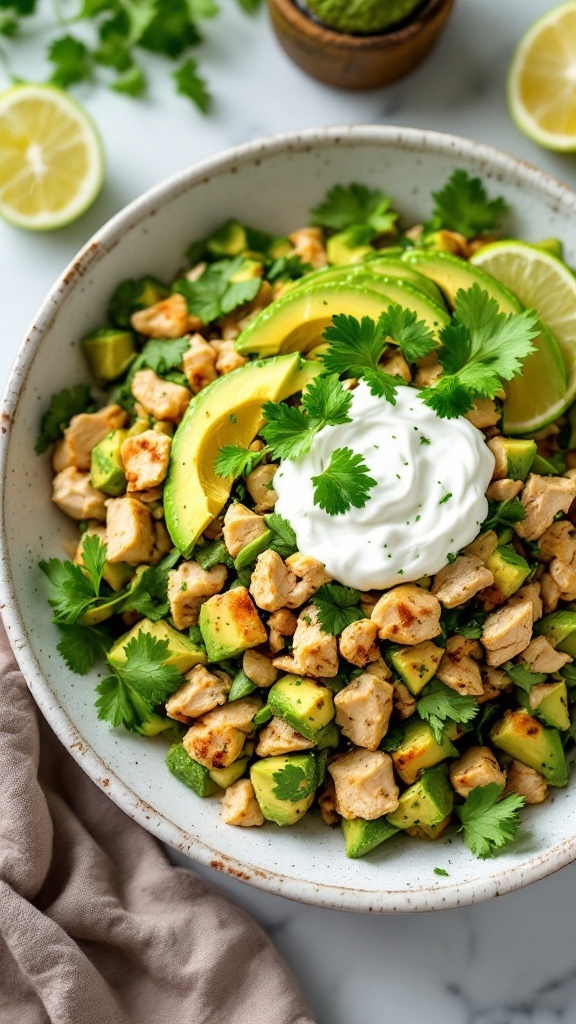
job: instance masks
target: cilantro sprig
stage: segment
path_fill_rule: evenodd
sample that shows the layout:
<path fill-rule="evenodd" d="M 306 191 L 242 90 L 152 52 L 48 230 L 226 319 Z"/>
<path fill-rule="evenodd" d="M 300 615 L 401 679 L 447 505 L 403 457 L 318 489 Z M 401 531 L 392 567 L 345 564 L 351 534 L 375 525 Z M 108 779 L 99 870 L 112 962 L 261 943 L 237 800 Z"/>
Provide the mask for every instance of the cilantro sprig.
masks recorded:
<path fill-rule="evenodd" d="M 321 586 L 311 599 L 318 611 L 318 620 L 323 631 L 338 636 L 351 623 L 364 617 L 362 610 L 358 607 L 361 596 L 360 591 L 337 584 L 329 583 Z"/>
<path fill-rule="evenodd" d="M 504 786 L 491 782 L 488 786 L 473 788 L 463 805 L 454 807 L 461 822 L 461 831 L 466 844 L 474 855 L 483 859 L 494 856 L 496 852 L 514 839 L 519 829 L 518 811 L 522 808 L 525 802 L 524 798 L 516 794 L 510 794 L 500 801 Z"/>
<path fill-rule="evenodd" d="M 318 377 L 308 385 L 302 397 L 302 409 L 279 403 L 268 402 L 263 405 L 262 414 L 267 422 L 261 431 L 273 458 L 295 459 L 308 452 L 318 431 L 328 425 L 336 425 L 350 421 L 349 411 L 352 400 L 352 394 L 344 389 L 336 374 L 328 374 Z"/>
<path fill-rule="evenodd" d="M 229 477 L 235 479 L 242 476 L 247 476 L 262 460 L 266 452 L 265 448 L 254 452 L 237 445 L 229 444 L 222 447 L 219 451 L 214 461 L 214 472 L 219 476 L 224 478 Z"/>
<path fill-rule="evenodd" d="M 472 721 L 478 712 L 479 706 L 473 697 L 456 692 L 437 679 L 434 679 L 423 688 L 421 699 L 417 702 L 417 711 L 421 719 L 427 721 L 432 729 L 437 742 L 441 743 L 446 725 L 450 723 L 464 724 Z"/>
<path fill-rule="evenodd" d="M 168 640 L 158 640 L 149 633 L 141 632 L 128 642 L 124 648 L 126 660 L 121 666 L 115 665 L 111 674 L 105 677 L 95 688 L 99 696 L 96 701 L 99 719 L 108 721 L 113 728 L 122 725 L 130 731 L 137 731 L 148 719 L 156 706 L 165 702 L 181 683 L 180 674 L 174 666 L 166 664 Z"/>
<path fill-rule="evenodd" d="M 53 396 L 47 409 L 42 418 L 40 432 L 36 441 L 35 449 L 38 454 L 44 453 L 52 443 L 60 439 L 71 418 L 80 413 L 92 411 L 95 406 L 88 386 L 84 384 L 79 384 L 69 388 L 65 388 Z"/>
<path fill-rule="evenodd" d="M 306 773 L 302 767 L 298 765 L 287 763 L 284 767 L 273 773 L 272 778 L 275 783 L 272 792 L 279 800 L 294 802 L 298 801 L 306 795 L 309 790 L 309 782 L 307 778 Z"/>
<path fill-rule="evenodd" d="M 314 488 L 314 503 L 331 515 L 344 514 L 350 507 L 363 508 L 366 504 L 370 490 L 377 486 L 377 481 L 369 476 L 369 470 L 364 458 L 346 446 L 333 451 L 327 467 L 321 473 L 311 477 Z"/>
<path fill-rule="evenodd" d="M 48 579 L 49 583 L 48 601 L 54 612 L 54 621 L 66 625 L 73 625 L 93 606 L 108 598 L 100 598 L 102 571 L 106 557 L 107 548 L 96 535 L 85 534 L 82 543 L 82 556 L 84 564 L 80 565 L 67 560 L 63 561 L 55 558 L 40 561 L 39 566 Z"/>
<path fill-rule="evenodd" d="M 526 665 L 509 663 L 504 664 L 504 669 L 510 677 L 514 684 L 528 694 L 533 686 L 546 682 L 549 674 L 541 672 L 532 672 Z"/>
<path fill-rule="evenodd" d="M 526 518 L 526 511 L 522 502 L 517 498 L 512 498 L 497 502 L 490 502 L 488 516 L 481 526 L 481 531 L 484 532 L 502 527 L 512 526 L 516 523 L 522 521 Z"/>
<path fill-rule="evenodd" d="M 363 225 L 371 229 L 372 237 L 389 232 L 394 229 L 398 217 L 397 213 L 390 209 L 391 199 L 379 190 L 372 190 L 362 184 L 352 183 L 348 186 L 336 185 L 328 192 L 326 198 L 311 211 L 313 224 L 335 231 L 341 231 L 348 228 Z"/>
<path fill-rule="evenodd" d="M 454 172 L 444 187 L 433 194 L 435 202 L 430 228 L 436 230 L 443 228 L 455 231 L 469 238 L 496 230 L 499 226 L 508 209 L 506 202 L 500 197 L 490 200 L 480 178 L 471 176 L 464 170 L 459 169 Z"/>
<path fill-rule="evenodd" d="M 229 313 L 241 305 L 254 299 L 262 283 L 260 276 L 244 280 L 241 275 L 244 259 L 241 255 L 230 259 L 222 259 L 208 265 L 196 281 L 178 280 L 174 286 L 174 291 L 183 295 L 186 300 L 189 313 L 198 317 L 205 325 Z"/>

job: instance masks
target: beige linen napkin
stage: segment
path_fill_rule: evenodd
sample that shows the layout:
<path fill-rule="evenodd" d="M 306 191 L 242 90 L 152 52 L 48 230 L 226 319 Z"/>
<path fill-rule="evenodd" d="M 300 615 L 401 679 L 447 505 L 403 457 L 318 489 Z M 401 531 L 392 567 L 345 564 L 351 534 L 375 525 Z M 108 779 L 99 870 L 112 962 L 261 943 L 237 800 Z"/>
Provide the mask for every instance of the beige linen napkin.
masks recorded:
<path fill-rule="evenodd" d="M 0 628 L 0 1024 L 247 1024 L 314 1024 L 294 981 L 263 931 L 249 916 L 187 870 L 171 866 L 156 841 L 112 803 L 81 770 L 40 717 Z"/>

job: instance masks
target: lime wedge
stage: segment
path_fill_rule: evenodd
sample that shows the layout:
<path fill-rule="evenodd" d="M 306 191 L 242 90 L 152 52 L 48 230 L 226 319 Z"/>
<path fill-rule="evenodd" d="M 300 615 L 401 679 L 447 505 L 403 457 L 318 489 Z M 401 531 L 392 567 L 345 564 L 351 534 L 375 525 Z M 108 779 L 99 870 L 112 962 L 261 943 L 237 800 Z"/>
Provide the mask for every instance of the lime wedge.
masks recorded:
<path fill-rule="evenodd" d="M 506 385 L 507 398 L 505 403 L 503 426 L 507 433 L 528 433 L 536 431 L 560 416 L 573 401 L 576 394 L 576 278 L 562 261 L 549 253 L 523 242 L 509 240 L 486 245 L 474 255 L 471 262 L 488 272 L 512 291 L 525 307 L 537 310 L 544 329 L 536 344 L 539 351 L 525 361 L 523 375 Z M 558 345 L 562 355 L 563 367 L 557 355 Z"/>
<path fill-rule="evenodd" d="M 102 185 L 104 166 L 102 148 L 97 130 L 86 112 L 63 91 L 51 86 L 35 85 L 18 85 L 0 94 L 0 215 L 14 225 L 31 230 L 50 230 L 64 226 L 79 217 L 94 200 Z"/>

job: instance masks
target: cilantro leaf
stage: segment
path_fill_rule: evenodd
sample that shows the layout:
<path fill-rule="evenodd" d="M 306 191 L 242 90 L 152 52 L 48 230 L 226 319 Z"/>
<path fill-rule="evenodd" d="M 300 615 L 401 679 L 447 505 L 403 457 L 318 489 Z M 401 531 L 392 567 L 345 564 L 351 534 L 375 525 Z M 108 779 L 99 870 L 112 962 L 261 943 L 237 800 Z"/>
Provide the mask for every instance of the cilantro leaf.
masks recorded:
<path fill-rule="evenodd" d="M 434 679 L 424 687 L 421 697 L 417 704 L 417 710 L 420 718 L 428 722 L 438 743 L 442 742 L 444 728 L 447 722 L 458 723 L 466 723 L 472 720 L 478 712 L 479 706 L 473 697 L 456 692 L 437 679 Z"/>
<path fill-rule="evenodd" d="M 499 800 L 505 786 L 492 783 L 486 786 L 473 789 L 463 804 L 454 808 L 460 820 L 464 841 L 476 857 L 485 858 L 493 856 L 496 850 L 502 848 L 516 836 L 519 826 L 518 811 L 525 803 L 524 798 L 516 794 L 511 794 Z"/>
<path fill-rule="evenodd" d="M 282 256 L 273 261 L 266 273 L 267 279 L 272 283 L 282 280 L 297 280 L 313 270 L 312 264 L 302 262 L 301 258 L 297 255 L 290 256 Z"/>
<path fill-rule="evenodd" d="M 167 615 L 170 607 L 167 592 L 169 571 L 175 566 L 180 557 L 180 552 L 175 549 L 169 553 L 155 566 L 148 566 L 141 571 L 137 570 L 135 581 L 131 582 L 126 600 L 122 607 L 122 611 L 134 610 L 152 621 L 156 621 Z"/>
<path fill-rule="evenodd" d="M 145 308 L 146 304 L 146 292 L 150 290 L 146 285 L 152 285 L 154 291 L 159 299 L 167 297 L 169 293 L 168 289 L 159 281 L 150 277 L 139 279 L 125 279 L 118 284 L 111 295 L 108 306 L 108 317 L 114 325 L 128 329 L 131 325 L 131 316 L 138 310 Z M 165 344 L 163 339 L 160 344 Z M 123 67 L 117 70 L 125 70 Z"/>
<path fill-rule="evenodd" d="M 323 584 L 311 598 L 318 611 L 318 620 L 323 631 L 337 636 L 351 623 L 365 617 L 362 611 L 358 606 L 361 596 L 360 591 L 337 584 Z"/>
<path fill-rule="evenodd" d="M 94 593 L 93 583 L 82 568 L 69 561 L 62 561 L 55 558 L 40 561 L 39 567 L 49 580 L 48 602 L 55 612 L 55 620 L 59 623 L 72 625 L 80 618 L 97 599 Z"/>
<path fill-rule="evenodd" d="M 337 185 L 330 189 L 324 201 L 311 210 L 313 224 L 337 231 L 361 224 L 370 225 L 374 235 L 382 234 L 393 229 L 398 216 L 390 207 L 391 199 L 379 190 L 371 190 L 364 185 L 352 182 L 349 186 Z"/>
<path fill-rule="evenodd" d="M 55 66 L 50 78 L 50 83 L 62 89 L 89 78 L 91 71 L 89 51 L 83 42 L 68 34 L 51 42 L 48 51 L 48 59 Z"/>
<path fill-rule="evenodd" d="M 368 367 L 376 371 L 385 346 L 385 335 L 383 325 L 366 316 L 359 320 L 345 314 L 335 314 L 332 319 L 332 325 L 324 330 L 323 338 L 331 344 L 322 358 L 327 371 L 331 373 L 341 374 L 346 372 L 355 377 L 361 377 Z"/>
<path fill-rule="evenodd" d="M 154 9 L 154 16 L 145 31 L 138 40 L 140 46 L 152 52 L 159 53 L 174 59 L 182 55 L 187 48 L 200 42 L 201 38 L 193 21 L 190 17 L 190 12 L 186 0 L 170 0 L 170 2 L 155 2 L 155 0 L 139 0 L 138 6 L 147 6 Z M 124 7 L 127 0 L 123 0 Z M 133 0 L 131 5 L 136 6 Z"/>
<path fill-rule="evenodd" d="M 232 259 L 223 259 L 210 264 L 195 281 L 179 280 L 173 290 L 185 296 L 189 313 L 198 317 L 205 325 L 230 312 L 239 306 L 255 298 L 261 284 L 261 278 L 257 277 L 246 280 L 233 280 L 241 271 L 244 260 L 241 255 Z"/>
<path fill-rule="evenodd" d="M 224 543 L 222 540 L 216 540 L 198 547 L 194 552 L 194 558 L 200 565 L 206 571 L 215 566 L 223 564 L 230 568 L 234 567 L 234 559 L 230 556 Z"/>
<path fill-rule="evenodd" d="M 228 444 L 220 448 L 214 461 L 214 472 L 221 477 L 231 477 L 236 478 L 248 475 L 262 459 L 266 453 L 266 449 L 254 452 L 237 445 Z"/>
<path fill-rule="evenodd" d="M 546 682 L 548 678 L 548 674 L 543 672 L 533 672 L 525 665 L 508 662 L 504 666 L 505 670 L 515 684 L 525 692 L 529 693 L 533 686 Z"/>
<path fill-rule="evenodd" d="M 94 665 L 107 651 L 112 643 L 112 639 L 100 630 L 78 624 L 70 625 L 59 623 L 58 627 L 62 634 L 62 638 L 57 645 L 57 649 L 70 669 L 81 675 L 86 675 Z"/>
<path fill-rule="evenodd" d="M 278 553 L 282 559 L 286 559 L 297 551 L 297 542 L 296 535 L 292 527 L 282 516 L 277 513 L 271 513 L 264 516 L 264 521 L 267 527 L 273 533 L 273 540 L 269 548 Z"/>
<path fill-rule="evenodd" d="M 363 372 L 362 377 L 366 382 L 372 395 L 386 399 L 392 405 L 396 405 L 396 395 L 398 386 L 405 382 L 401 379 L 388 373 L 378 370 L 368 369 Z"/>
<path fill-rule="evenodd" d="M 405 734 L 405 730 L 399 725 L 388 731 L 379 745 L 379 749 L 385 752 L 391 753 L 396 751 L 403 741 Z"/>
<path fill-rule="evenodd" d="M 307 778 L 305 770 L 300 766 L 288 762 L 284 767 L 273 773 L 272 778 L 276 784 L 271 792 L 280 800 L 295 802 L 306 796 L 309 791 L 309 781 Z"/>
<path fill-rule="evenodd" d="M 311 382 L 305 390 L 302 396 L 302 405 L 311 419 L 319 421 L 316 430 L 326 425 L 335 425 L 352 421 L 348 415 L 352 401 L 352 394 L 344 389 L 337 374 L 322 374 Z"/>
<path fill-rule="evenodd" d="M 395 303 L 390 305 L 384 313 L 379 317 L 379 325 L 385 338 L 389 339 L 397 345 L 408 362 L 413 362 L 418 358 L 426 356 L 436 348 L 436 344 L 433 334 L 424 321 L 418 319 L 415 313 Z"/>
<path fill-rule="evenodd" d="M 119 93 L 133 97 L 140 97 L 146 92 L 147 84 L 146 78 L 141 68 L 135 64 L 122 71 L 111 85 L 112 89 Z"/>
<path fill-rule="evenodd" d="M 480 178 L 471 176 L 464 170 L 456 170 L 442 189 L 432 194 L 435 202 L 431 226 L 433 230 L 444 228 L 455 231 L 469 238 L 497 229 L 508 208 L 504 199 L 499 197 L 490 201 Z"/>
<path fill-rule="evenodd" d="M 354 452 L 348 447 L 334 449 L 329 463 L 322 473 L 312 477 L 314 488 L 314 503 L 332 515 L 342 514 L 352 506 L 359 508 L 364 507 L 368 499 L 368 492 L 377 485 L 377 481 L 370 477 L 368 468 L 362 456 Z"/>
<path fill-rule="evenodd" d="M 70 388 L 66 388 L 54 395 L 51 400 L 48 408 L 42 418 L 41 425 L 41 430 L 36 442 L 35 451 L 39 454 L 45 452 L 52 443 L 62 437 L 65 428 L 73 416 L 86 411 L 93 411 L 94 403 L 87 385 L 79 384 Z"/>
<path fill-rule="evenodd" d="M 162 376 L 182 366 L 183 356 L 190 346 L 190 338 L 183 337 L 172 339 L 152 339 L 146 342 L 140 353 L 131 365 L 129 375 L 131 380 L 137 371 L 146 368 L 152 369 L 157 375 Z"/>
<path fill-rule="evenodd" d="M 187 97 L 192 100 L 202 113 L 207 113 L 210 105 L 211 98 L 207 88 L 206 82 L 197 72 L 197 63 L 195 59 L 190 58 L 171 74 L 174 79 L 178 93 Z"/>
<path fill-rule="evenodd" d="M 162 704 L 181 683 L 180 674 L 174 666 L 165 664 L 168 647 L 168 640 L 158 641 L 150 633 L 141 632 L 130 640 L 124 648 L 126 660 L 123 666 L 114 666 L 114 674 L 103 679 L 95 689 L 100 695 L 96 702 L 99 719 L 107 720 L 114 728 L 121 724 L 133 732 L 146 721 L 156 705 Z"/>
<path fill-rule="evenodd" d="M 107 554 L 107 545 L 102 543 L 98 535 L 94 534 L 85 533 L 82 540 L 82 558 L 84 566 L 94 590 L 94 596 L 98 597 L 100 590 L 100 585 Z"/>
<path fill-rule="evenodd" d="M 482 524 L 481 531 L 483 532 L 503 526 L 512 526 L 516 523 L 522 521 L 526 518 L 526 511 L 524 506 L 520 499 L 516 498 L 512 498 L 497 502 L 489 502 L 489 515 Z"/>
<path fill-rule="evenodd" d="M 457 624 L 453 630 L 459 635 L 469 639 L 479 639 L 482 635 L 484 623 L 488 614 L 477 610 L 466 623 Z"/>
<path fill-rule="evenodd" d="M 310 419 L 302 410 L 282 403 L 265 402 L 262 408 L 262 414 L 267 422 L 260 433 L 268 445 L 273 457 L 280 459 L 292 459 L 297 458 L 309 451 L 313 437 L 310 427 Z"/>

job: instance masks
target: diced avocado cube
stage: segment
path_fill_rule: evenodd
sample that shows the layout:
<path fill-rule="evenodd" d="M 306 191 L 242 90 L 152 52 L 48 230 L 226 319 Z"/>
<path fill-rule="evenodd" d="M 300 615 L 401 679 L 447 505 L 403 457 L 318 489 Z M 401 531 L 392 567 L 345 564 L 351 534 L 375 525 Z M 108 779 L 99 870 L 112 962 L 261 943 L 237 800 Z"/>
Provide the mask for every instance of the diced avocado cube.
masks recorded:
<path fill-rule="evenodd" d="M 537 771 L 552 785 L 561 787 L 566 785 L 568 780 L 567 766 L 560 736 L 556 729 L 547 727 L 523 709 L 514 709 L 506 712 L 503 718 L 498 721 L 492 729 L 490 734 L 493 745 L 508 754 L 514 759 Z"/>
<path fill-rule="evenodd" d="M 147 308 L 167 298 L 171 291 L 161 282 L 156 278 L 152 276 L 145 276 L 136 282 L 134 293 L 134 309 Z"/>
<path fill-rule="evenodd" d="M 249 759 L 248 756 L 242 756 L 227 767 L 209 770 L 208 774 L 213 781 L 222 789 L 226 789 L 244 775 L 247 768 Z"/>
<path fill-rule="evenodd" d="M 201 607 L 199 617 L 199 624 L 209 661 L 214 662 L 234 657 L 253 647 L 266 642 L 267 633 L 246 587 L 240 586 L 208 599 Z"/>
<path fill-rule="evenodd" d="M 374 252 L 373 247 L 369 244 L 374 235 L 373 231 L 370 226 L 360 225 L 355 225 L 331 236 L 328 240 L 326 246 L 327 256 L 329 264 L 338 265 L 351 264 L 361 262 L 365 256 Z"/>
<path fill-rule="evenodd" d="M 310 679 L 293 675 L 285 675 L 275 682 L 269 691 L 267 703 L 275 716 L 281 718 L 297 732 L 314 742 L 318 733 L 331 722 L 335 714 L 332 691 L 327 687 Z"/>
<path fill-rule="evenodd" d="M 391 755 L 397 772 L 403 781 L 409 785 L 415 782 L 420 772 L 436 765 L 445 759 L 458 756 L 458 752 L 448 736 L 448 730 L 444 731 L 441 744 L 437 743 L 430 725 L 423 721 L 411 721 L 405 728 L 403 740 Z"/>
<path fill-rule="evenodd" d="M 335 722 L 331 722 L 315 734 L 315 741 L 317 749 L 320 751 L 338 746 L 340 739 L 340 733 L 338 727 Z"/>
<path fill-rule="evenodd" d="M 550 475 L 558 476 L 558 469 L 553 462 L 538 454 L 534 458 L 531 469 L 533 473 L 541 476 Z"/>
<path fill-rule="evenodd" d="M 103 570 L 103 578 L 115 592 L 123 590 L 131 580 L 135 574 L 135 569 L 127 563 L 113 563 L 105 562 Z"/>
<path fill-rule="evenodd" d="M 142 735 L 149 737 L 153 737 L 167 731 L 173 731 L 176 725 L 174 720 L 164 717 L 155 713 L 151 713 L 145 722 L 137 727 L 137 731 Z"/>
<path fill-rule="evenodd" d="M 534 631 L 536 635 L 544 635 L 553 647 L 572 656 L 576 655 L 576 612 L 567 610 L 552 612 L 545 616 L 535 624 Z"/>
<path fill-rule="evenodd" d="M 351 859 L 355 859 L 365 856 L 388 839 L 397 834 L 399 829 L 390 823 L 385 816 L 371 821 L 361 818 L 349 819 L 341 819 L 341 825 L 344 836 L 346 856 Z"/>
<path fill-rule="evenodd" d="M 263 273 L 263 266 L 262 262 L 256 259 L 248 258 L 244 258 L 238 270 L 231 275 L 230 280 L 232 284 L 250 281 L 256 278 L 261 278 Z"/>
<path fill-rule="evenodd" d="M 496 532 L 498 540 L 498 546 L 509 545 L 512 540 L 514 536 L 514 532 L 513 528 L 508 526 L 497 528 Z"/>
<path fill-rule="evenodd" d="M 266 550 L 272 542 L 273 536 L 271 530 L 267 530 L 246 545 L 239 553 L 235 559 L 234 566 L 236 570 L 240 570 L 252 564 L 262 552 Z"/>
<path fill-rule="evenodd" d="M 239 255 L 248 248 L 248 241 L 246 229 L 241 223 L 233 219 L 231 219 L 226 222 L 206 240 L 206 248 L 212 256 L 219 257 L 233 257 Z"/>
<path fill-rule="evenodd" d="M 486 567 L 494 574 L 494 585 L 503 597 L 507 598 L 514 594 L 523 584 L 531 570 L 527 561 L 515 551 L 513 547 L 504 545 L 495 550 L 486 561 Z"/>
<path fill-rule="evenodd" d="M 255 691 L 257 687 L 242 669 L 234 676 L 228 696 L 228 701 L 235 701 L 244 697 Z"/>
<path fill-rule="evenodd" d="M 277 756 L 260 759 L 250 768 L 250 776 L 258 803 L 265 818 L 281 826 L 295 824 L 306 812 L 312 804 L 319 781 L 318 767 L 315 754 L 305 753 Z"/>
<path fill-rule="evenodd" d="M 413 837 L 423 839 L 427 841 L 434 841 L 442 835 L 450 824 L 453 816 L 449 814 L 441 821 L 433 825 L 427 825 L 422 823 L 406 830 L 409 835 Z"/>
<path fill-rule="evenodd" d="M 568 699 L 566 682 L 562 679 L 534 685 L 528 693 L 518 688 L 517 695 L 520 703 L 530 713 L 534 713 L 545 724 L 563 731 L 570 727 L 570 720 L 568 706 Z"/>
<path fill-rule="evenodd" d="M 436 672 L 444 653 L 443 650 L 430 641 L 424 641 L 412 646 L 394 646 L 388 649 L 386 656 L 391 666 L 400 676 L 412 695 L 417 696 L 428 682 L 432 679 Z"/>
<path fill-rule="evenodd" d="M 208 769 L 190 757 L 180 742 L 171 745 L 166 760 L 167 767 L 174 776 L 193 790 L 199 797 L 207 797 L 219 791 L 219 786 L 210 776 Z"/>
<path fill-rule="evenodd" d="M 269 252 L 270 257 L 275 260 L 282 258 L 284 256 L 288 256 L 293 253 L 293 246 L 288 237 L 284 236 L 279 237 L 274 239 L 270 245 Z"/>
<path fill-rule="evenodd" d="M 126 489 L 126 478 L 121 453 L 121 447 L 128 434 L 123 430 L 116 430 L 108 435 L 92 449 L 90 475 L 91 483 L 94 488 L 112 496 L 118 496 L 124 493 Z"/>
<path fill-rule="evenodd" d="M 153 622 L 148 619 L 144 619 L 139 622 L 129 631 L 119 638 L 109 651 L 107 657 L 110 664 L 116 667 L 122 667 L 127 659 L 125 648 L 130 641 L 141 633 L 149 634 L 158 641 L 168 640 L 168 645 L 165 664 L 173 665 L 182 675 L 195 665 L 206 663 L 206 653 L 201 647 L 188 637 L 172 628 L 164 619 Z"/>
<path fill-rule="evenodd" d="M 100 328 L 82 340 L 81 345 L 94 377 L 101 383 L 106 383 L 114 380 L 123 374 L 129 367 L 136 355 L 137 348 L 133 334 L 129 331 L 122 331 L 115 328 Z"/>
<path fill-rule="evenodd" d="M 506 461 L 506 469 L 505 476 L 510 479 L 515 480 L 525 481 L 534 461 L 537 451 L 537 446 L 535 441 L 516 438 L 508 438 L 504 437 L 499 439 L 503 448 Z"/>
<path fill-rule="evenodd" d="M 414 828 L 421 825 L 430 827 L 438 824 L 451 814 L 453 808 L 454 794 L 448 778 L 446 766 L 442 765 L 424 772 L 419 780 L 412 785 L 400 796 L 398 808 L 387 816 L 389 823 L 400 829 Z"/>

